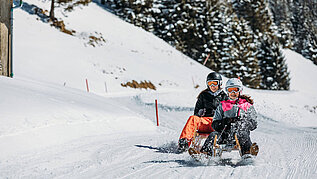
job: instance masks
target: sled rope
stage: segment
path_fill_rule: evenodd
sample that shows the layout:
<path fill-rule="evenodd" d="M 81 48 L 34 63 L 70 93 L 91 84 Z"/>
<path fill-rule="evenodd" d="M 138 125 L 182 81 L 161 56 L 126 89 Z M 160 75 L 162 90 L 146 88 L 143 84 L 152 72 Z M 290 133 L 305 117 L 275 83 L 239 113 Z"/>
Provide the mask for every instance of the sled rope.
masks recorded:
<path fill-rule="evenodd" d="M 222 131 L 219 136 L 219 140 L 220 139 L 227 126 L 228 125 L 225 125 L 223 130 Z"/>

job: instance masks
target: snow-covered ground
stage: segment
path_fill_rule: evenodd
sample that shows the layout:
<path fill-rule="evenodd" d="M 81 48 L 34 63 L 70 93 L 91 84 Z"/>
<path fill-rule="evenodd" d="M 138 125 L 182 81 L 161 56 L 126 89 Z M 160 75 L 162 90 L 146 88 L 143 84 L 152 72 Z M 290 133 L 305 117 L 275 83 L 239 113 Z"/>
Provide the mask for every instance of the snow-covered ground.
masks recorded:
<path fill-rule="evenodd" d="M 37 19 L 38 17 L 22 9 L 14 9 L 14 78 L 0 77 L 1 92 L 0 111 L 0 178 L 212 178 L 317 178 L 317 99 L 316 85 L 317 67 L 296 53 L 289 50 L 284 50 L 291 77 L 291 91 L 270 91 L 247 89 L 243 92 L 249 94 L 255 99 L 255 106 L 259 114 L 259 127 L 250 135 L 260 145 L 260 153 L 252 164 L 240 166 L 238 154 L 233 152 L 217 163 L 201 164 L 192 160 L 187 153 L 175 154 L 176 144 L 181 131 L 188 117 L 193 113 L 196 97 L 205 87 L 205 76 L 212 71 L 180 53 L 160 39 L 139 28 L 124 22 L 93 2 L 88 5 L 77 7 L 71 12 L 64 12 L 58 7 L 55 14 L 64 20 L 66 27 L 77 31 L 72 37 Z M 123 88 L 120 84 L 133 81 L 151 81 L 158 90 Z M 87 37 L 100 34 L 106 41 L 95 48 L 87 44 Z M 50 1 L 40 0 L 25 0 L 26 4 L 33 4 L 44 9 L 49 9 Z M 156 126 L 154 99 L 159 101 L 159 111 L 160 127 Z M 85 91 L 87 78 L 90 92 Z"/>

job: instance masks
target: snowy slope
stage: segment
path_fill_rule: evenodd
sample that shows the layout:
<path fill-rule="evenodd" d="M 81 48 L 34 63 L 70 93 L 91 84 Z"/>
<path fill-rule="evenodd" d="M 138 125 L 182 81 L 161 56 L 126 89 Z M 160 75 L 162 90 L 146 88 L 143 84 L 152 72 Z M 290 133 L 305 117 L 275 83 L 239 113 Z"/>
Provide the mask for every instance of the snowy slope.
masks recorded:
<path fill-rule="evenodd" d="M 316 105 L 317 101 L 317 94 L 315 89 L 317 85 L 314 83 L 317 72 L 317 66 L 312 63 L 298 54 L 289 50 L 285 50 L 285 55 L 289 69 L 290 73 L 291 80 L 290 91 L 267 91 L 253 90 L 249 92 L 253 95 L 256 100 L 256 106 L 259 111 L 262 114 L 275 120 L 280 121 L 294 125 L 306 127 L 317 127 L 317 109 Z"/>
<path fill-rule="evenodd" d="M 110 134 L 116 132 L 129 132 L 137 130 L 129 126 L 138 123 L 140 127 L 137 131 L 151 131 L 155 130 L 152 123 L 136 113 L 124 107 L 115 100 L 107 98 L 101 98 L 95 95 L 86 93 L 78 90 L 68 89 L 61 87 L 27 81 L 23 81 L 16 79 L 8 79 L 1 76 L 1 82 L 2 86 L 1 91 L 6 95 L 2 97 L 1 109 L 3 110 L 1 120 L 1 140 L 0 141 L 2 150 L 7 152 L 1 152 L 0 156 L 6 156 L 13 152 L 40 147 L 46 147 L 55 144 L 59 144 L 80 137 L 103 134 Z M 122 120 L 126 120 L 123 124 Z M 15 146 L 13 150 L 12 146 Z"/>
<path fill-rule="evenodd" d="M 58 33 L 58 30 L 51 27 L 47 24 L 34 20 L 36 15 L 29 16 L 26 12 L 19 10 L 15 11 L 15 18 L 18 19 L 24 18 L 28 19 L 15 24 L 15 38 L 21 40 L 21 43 L 16 43 L 15 48 L 16 51 L 22 50 L 23 53 L 15 53 L 16 57 L 16 64 L 14 68 L 14 72 L 17 77 L 29 78 L 46 82 L 50 82 L 62 85 L 65 83 L 69 87 L 85 90 L 85 79 L 87 78 L 91 87 L 91 91 L 100 94 L 106 94 L 105 81 L 107 85 L 107 91 L 114 93 L 126 92 L 128 91 L 119 84 L 134 80 L 139 82 L 145 80 L 149 80 L 159 89 L 173 88 L 177 87 L 182 88 L 193 88 L 193 77 L 196 82 L 203 80 L 205 75 L 210 71 L 206 68 L 202 67 L 196 62 L 188 58 L 177 51 L 160 39 L 130 24 L 124 22 L 95 4 L 91 3 L 88 7 L 78 8 L 71 13 L 68 12 L 66 17 L 57 10 L 56 17 L 62 17 L 67 27 L 76 31 L 75 36 L 71 36 L 64 33 Z M 86 36 L 93 35 L 96 33 L 101 33 L 106 42 L 101 48 L 95 48 L 85 45 L 87 40 L 83 39 Z M 43 3 L 43 1 L 32 0 L 27 2 L 35 4 L 42 8 L 46 7 L 49 3 Z M 36 31 L 32 28 L 24 28 L 36 26 Z M 23 70 L 27 68 L 33 70 Z M 50 72 L 46 72 L 49 67 Z M 37 49 L 40 45 L 41 50 Z M 33 64 L 37 64 L 35 68 Z M 128 90 L 133 92 L 136 90 Z"/>
<path fill-rule="evenodd" d="M 252 178 L 317 178 L 317 156 L 311 154 L 316 153 L 317 135 L 317 110 L 313 110 L 317 103 L 317 94 L 314 90 L 317 86 L 314 79 L 317 74 L 317 67 L 296 53 L 285 50 L 291 78 L 291 91 L 268 91 L 245 89 L 244 93 L 250 94 L 255 100 L 255 106 L 259 114 L 259 127 L 250 137 L 260 145 L 260 152 L 254 164 L 246 165 L 239 165 L 238 153 L 229 153 L 229 159 L 220 160 L 218 164 L 200 164 L 195 162 L 186 154 L 175 154 L 176 143 L 180 133 L 188 117 L 192 114 L 197 95 L 205 88 L 205 77 L 211 71 L 180 53 L 160 39 L 151 34 L 124 22 L 93 2 L 87 6 L 76 7 L 74 12 L 63 12 L 59 7 L 56 11 L 56 15 L 64 20 L 67 27 L 76 31 L 74 36 L 67 35 L 39 20 L 37 16 L 20 9 L 14 10 L 14 79 L 0 77 L 2 99 L 0 103 L 0 178 L 164 178 Z M 120 85 L 132 80 L 141 81 L 145 80 L 150 81 L 156 86 L 158 90 L 124 88 Z M 87 45 L 87 36 L 101 34 L 106 42 L 100 46 L 94 47 Z M 36 0 L 25 0 L 29 4 L 33 4 L 44 9 L 49 9 L 50 1 Z M 154 103 L 155 98 L 159 101 L 160 126 L 156 127 Z M 86 92 L 85 79 L 88 79 L 90 92 Z M 198 84 L 199 88 L 193 88 Z"/>

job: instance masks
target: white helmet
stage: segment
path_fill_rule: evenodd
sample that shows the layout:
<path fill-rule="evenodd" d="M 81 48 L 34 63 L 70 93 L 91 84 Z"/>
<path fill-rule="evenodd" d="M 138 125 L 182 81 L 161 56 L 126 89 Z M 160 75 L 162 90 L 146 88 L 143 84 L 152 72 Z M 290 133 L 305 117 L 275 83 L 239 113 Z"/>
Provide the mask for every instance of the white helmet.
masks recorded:
<path fill-rule="evenodd" d="M 239 88 L 239 92 L 241 92 L 243 89 L 243 85 L 241 81 L 242 80 L 240 80 L 237 78 L 230 78 L 226 83 L 225 89 L 227 93 L 228 92 L 228 88 L 236 87 Z"/>

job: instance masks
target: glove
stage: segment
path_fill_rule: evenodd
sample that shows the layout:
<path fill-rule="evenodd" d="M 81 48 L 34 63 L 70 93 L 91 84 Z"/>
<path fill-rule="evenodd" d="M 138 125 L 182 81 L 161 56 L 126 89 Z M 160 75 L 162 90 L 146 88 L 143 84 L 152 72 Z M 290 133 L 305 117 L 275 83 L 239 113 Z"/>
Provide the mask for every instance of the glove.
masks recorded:
<path fill-rule="evenodd" d="M 234 123 L 238 120 L 235 118 L 224 118 L 223 121 L 224 119 L 224 124 L 228 126 L 232 123 Z"/>
<path fill-rule="evenodd" d="M 205 115 L 206 109 L 204 107 L 203 109 L 199 109 L 198 113 L 197 113 L 199 117 L 201 117 Z"/>
<path fill-rule="evenodd" d="M 219 120 L 215 121 L 212 122 L 212 127 L 215 131 L 220 132 L 222 132 L 223 128 L 224 130 L 225 125 L 223 121 Z"/>

